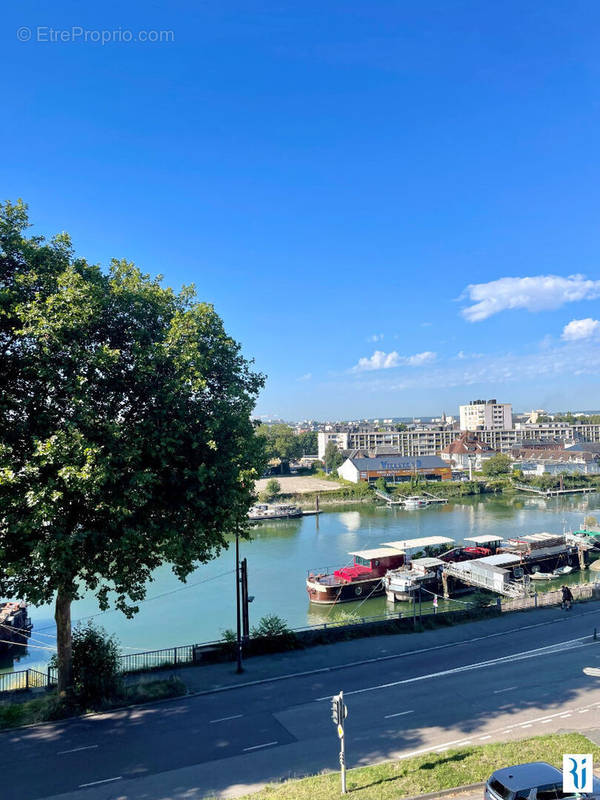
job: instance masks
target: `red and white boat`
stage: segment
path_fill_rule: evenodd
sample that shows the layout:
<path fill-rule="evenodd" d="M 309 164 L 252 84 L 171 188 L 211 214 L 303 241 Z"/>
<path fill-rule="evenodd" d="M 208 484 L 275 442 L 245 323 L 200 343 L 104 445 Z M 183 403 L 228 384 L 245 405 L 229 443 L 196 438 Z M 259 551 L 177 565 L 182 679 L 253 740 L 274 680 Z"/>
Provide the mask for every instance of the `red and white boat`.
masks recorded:
<path fill-rule="evenodd" d="M 364 599 L 369 596 L 379 596 L 385 592 L 382 578 L 388 570 L 395 569 L 401 566 L 405 559 L 405 553 L 387 546 L 349 553 L 353 558 L 353 564 L 329 572 L 327 568 L 321 572 L 311 571 L 307 577 L 306 586 L 310 602 L 317 604 L 332 604 Z"/>

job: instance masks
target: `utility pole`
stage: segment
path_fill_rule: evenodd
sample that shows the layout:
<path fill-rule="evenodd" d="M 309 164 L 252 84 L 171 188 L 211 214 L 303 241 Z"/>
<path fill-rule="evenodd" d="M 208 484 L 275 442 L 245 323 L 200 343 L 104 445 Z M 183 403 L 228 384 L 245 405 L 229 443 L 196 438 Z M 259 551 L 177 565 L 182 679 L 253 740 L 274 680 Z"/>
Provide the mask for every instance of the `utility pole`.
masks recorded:
<path fill-rule="evenodd" d="M 343 690 L 332 698 L 331 711 L 332 722 L 336 725 L 338 735 L 340 742 L 340 752 L 339 757 L 341 772 L 341 793 L 346 794 L 346 775 L 345 752 L 345 730 L 344 726 L 348 711 L 343 699 Z"/>
<path fill-rule="evenodd" d="M 250 633 L 249 626 L 249 607 L 248 585 L 247 564 L 247 560 L 245 557 L 241 562 L 241 585 L 242 607 L 242 641 L 248 641 Z"/>
<path fill-rule="evenodd" d="M 236 546 L 235 550 L 236 558 L 236 606 L 237 628 L 237 666 L 236 673 L 241 674 L 243 671 L 242 658 L 242 642 L 241 627 L 240 588 L 240 572 L 239 549 L 239 534 L 236 530 Z"/>

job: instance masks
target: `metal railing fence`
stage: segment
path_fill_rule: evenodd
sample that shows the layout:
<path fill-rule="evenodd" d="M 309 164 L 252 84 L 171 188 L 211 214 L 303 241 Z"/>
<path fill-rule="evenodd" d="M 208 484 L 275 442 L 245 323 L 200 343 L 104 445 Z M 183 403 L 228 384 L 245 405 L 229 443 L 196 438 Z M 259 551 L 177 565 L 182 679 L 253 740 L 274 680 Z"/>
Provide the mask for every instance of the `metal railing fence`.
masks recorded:
<path fill-rule="evenodd" d="M 197 656 L 207 651 L 216 650 L 228 643 L 226 639 L 208 642 L 176 646 L 168 648 L 120 655 L 120 671 L 124 674 L 160 668 L 174 667 L 197 662 Z M 457 613 L 456 605 L 437 609 L 426 613 L 418 613 L 418 600 L 402 612 L 392 612 L 381 615 L 354 618 L 351 612 L 345 617 L 337 619 L 334 617 L 321 623 L 290 629 L 292 633 L 303 633 L 325 631 L 341 627 L 354 628 L 378 622 L 404 620 L 420 620 L 449 613 Z M 45 673 L 32 668 L 10 672 L 0 673 L 0 694 L 4 693 L 41 688 L 47 689 L 57 684 L 57 671 L 49 666 Z M 517 599 L 497 598 L 496 605 L 499 611 L 510 611 L 559 604 L 561 599 L 561 591 L 551 591 Z M 571 587 L 575 598 L 585 600 L 597 597 L 600 590 L 600 585 L 591 583 Z M 483 608 L 478 604 L 454 600 L 466 611 Z"/>

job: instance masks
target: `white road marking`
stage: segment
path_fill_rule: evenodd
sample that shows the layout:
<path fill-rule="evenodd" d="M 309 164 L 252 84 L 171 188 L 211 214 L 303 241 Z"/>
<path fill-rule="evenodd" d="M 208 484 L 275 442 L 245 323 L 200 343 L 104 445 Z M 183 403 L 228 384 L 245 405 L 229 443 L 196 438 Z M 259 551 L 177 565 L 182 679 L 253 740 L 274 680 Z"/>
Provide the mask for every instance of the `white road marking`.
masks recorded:
<path fill-rule="evenodd" d="M 491 735 L 484 735 L 479 737 L 480 740 L 484 740 L 492 738 Z"/>
<path fill-rule="evenodd" d="M 540 720 L 541 724 L 548 724 L 553 720 L 549 719 L 542 719 L 544 720 Z"/>
<path fill-rule="evenodd" d="M 80 784 L 78 788 L 84 788 L 93 786 L 109 782 L 113 782 L 122 779 L 122 776 L 118 776 L 116 777 L 110 778 L 91 782 L 82 784 Z"/>
<path fill-rule="evenodd" d="M 581 709 L 577 712 L 581 714 L 585 713 L 588 713 L 589 709 Z"/>
<path fill-rule="evenodd" d="M 559 717 L 562 718 L 570 717 L 571 716 L 571 712 L 567 712 L 569 713 L 560 714 Z"/>
<path fill-rule="evenodd" d="M 94 745 L 77 747 L 69 750 L 61 751 L 58 752 L 57 755 L 67 754 L 86 750 L 98 748 L 100 746 L 96 744 Z"/>
<path fill-rule="evenodd" d="M 274 745 L 278 744 L 278 742 L 276 741 L 266 743 L 249 747 L 243 748 L 243 751 L 249 751 Z"/>
<path fill-rule="evenodd" d="M 600 668 L 586 667 L 583 670 L 584 674 L 589 675 L 587 676 L 599 677 L 600 675 Z"/>
<path fill-rule="evenodd" d="M 439 752 L 443 752 L 453 745 L 464 745 L 472 742 L 468 739 L 460 739 L 440 744 L 432 745 L 429 747 L 420 749 L 398 756 L 398 760 L 401 760 L 434 751 Z M 546 716 L 533 719 L 528 723 L 521 724 L 519 727 L 531 727 L 533 723 L 541 722 L 546 723 L 550 722 L 554 718 L 560 716 L 560 712 L 550 716 Z M 513 733 L 513 728 L 502 728 L 492 732 L 492 734 L 505 733 Z M 589 705 L 586 709 L 587 711 L 600 706 L 600 702 L 596 702 Z M 580 709 L 572 709 L 575 711 Z"/>
<path fill-rule="evenodd" d="M 356 666 L 407 657 L 413 655 L 476 642 L 509 634 L 568 621 L 562 616 L 547 621 L 532 624 L 471 638 L 471 639 L 452 642 L 412 651 L 377 657 L 294 673 L 288 673 L 268 678 L 253 680 L 230 685 L 216 687 L 191 693 L 188 697 L 195 697 L 215 694 L 241 688 L 260 685 L 295 678 L 342 670 Z M 597 611 L 588 611 L 576 614 L 579 618 L 597 613 Z"/>
<path fill-rule="evenodd" d="M 492 693 L 496 694 L 505 692 L 513 690 L 519 688 L 516 686 L 510 686 L 512 687 L 508 687 L 496 690 Z"/>
<path fill-rule="evenodd" d="M 344 692 L 346 696 L 395 687 L 444 676 L 452 675 L 479 669 L 486 668 L 490 666 L 534 658 L 542 655 L 547 656 L 556 651 L 564 652 L 565 647 L 574 648 L 588 646 L 595 643 L 589 641 L 589 635 L 549 645 L 544 647 L 500 657 L 481 662 L 476 662 L 447 670 L 421 675 L 406 679 Z M 332 699 L 332 694 L 314 699 L 318 702 Z"/>
<path fill-rule="evenodd" d="M 237 719 L 243 717 L 243 714 L 236 714 L 238 715 L 234 715 L 216 719 L 212 720 L 209 721 L 209 724 L 212 724 L 230 720 Z"/>
<path fill-rule="evenodd" d="M 392 714 L 386 715 L 385 714 L 384 719 L 387 719 L 406 715 L 412 713 L 414 713 L 414 710 L 408 710 L 406 711 L 400 712 Z"/>

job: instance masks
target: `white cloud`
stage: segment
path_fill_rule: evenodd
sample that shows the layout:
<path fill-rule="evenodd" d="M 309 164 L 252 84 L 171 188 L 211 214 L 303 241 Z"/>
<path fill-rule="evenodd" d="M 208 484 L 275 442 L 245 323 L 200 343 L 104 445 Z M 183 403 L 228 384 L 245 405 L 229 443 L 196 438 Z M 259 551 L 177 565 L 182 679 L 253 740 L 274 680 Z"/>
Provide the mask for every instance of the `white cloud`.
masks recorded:
<path fill-rule="evenodd" d="M 600 281 L 587 280 L 584 275 L 573 275 L 566 277 L 549 275 L 518 278 L 507 277 L 486 283 L 468 285 L 462 296 L 474 302 L 461 310 L 462 315 L 468 322 L 478 322 L 507 309 L 525 309 L 529 311 L 536 311 L 556 309 L 566 303 L 600 297 Z"/>
<path fill-rule="evenodd" d="M 376 350 L 371 357 L 366 357 L 360 358 L 357 364 L 353 367 L 351 371 L 358 372 L 387 369 L 402 366 L 410 366 L 415 367 L 420 366 L 435 359 L 437 354 L 428 351 L 408 356 L 400 356 L 397 351 L 386 353 L 384 351 Z"/>
<path fill-rule="evenodd" d="M 507 384 L 531 382 L 532 386 L 538 386 L 544 382 L 550 382 L 554 385 L 565 381 L 568 376 L 588 376 L 595 381 L 600 370 L 600 349 L 595 341 L 587 339 L 561 343 L 557 342 L 553 348 L 501 354 L 488 354 L 472 361 L 465 359 L 453 359 L 435 364 L 431 369 L 374 376 L 361 375 L 362 379 L 354 378 L 353 389 L 382 395 L 387 392 L 409 391 L 429 389 L 436 391 L 458 387 L 464 390 L 470 386 L 490 387 L 490 396 L 497 394 L 500 388 L 505 392 Z"/>
<path fill-rule="evenodd" d="M 384 334 L 372 334 L 374 335 L 369 336 L 367 340 L 369 342 L 375 343 L 384 339 Z"/>
<path fill-rule="evenodd" d="M 433 361 L 436 357 L 435 353 L 430 351 L 427 351 L 410 356 L 406 360 L 406 364 L 409 366 L 419 366 L 426 363 Z"/>
<path fill-rule="evenodd" d="M 561 338 L 566 341 L 574 341 L 591 338 L 595 334 L 599 332 L 600 326 L 600 321 L 589 318 L 583 319 L 575 319 L 571 321 L 564 327 Z"/>
<path fill-rule="evenodd" d="M 297 381 L 307 381 L 311 379 L 312 377 L 312 373 L 307 373 L 297 378 Z"/>

